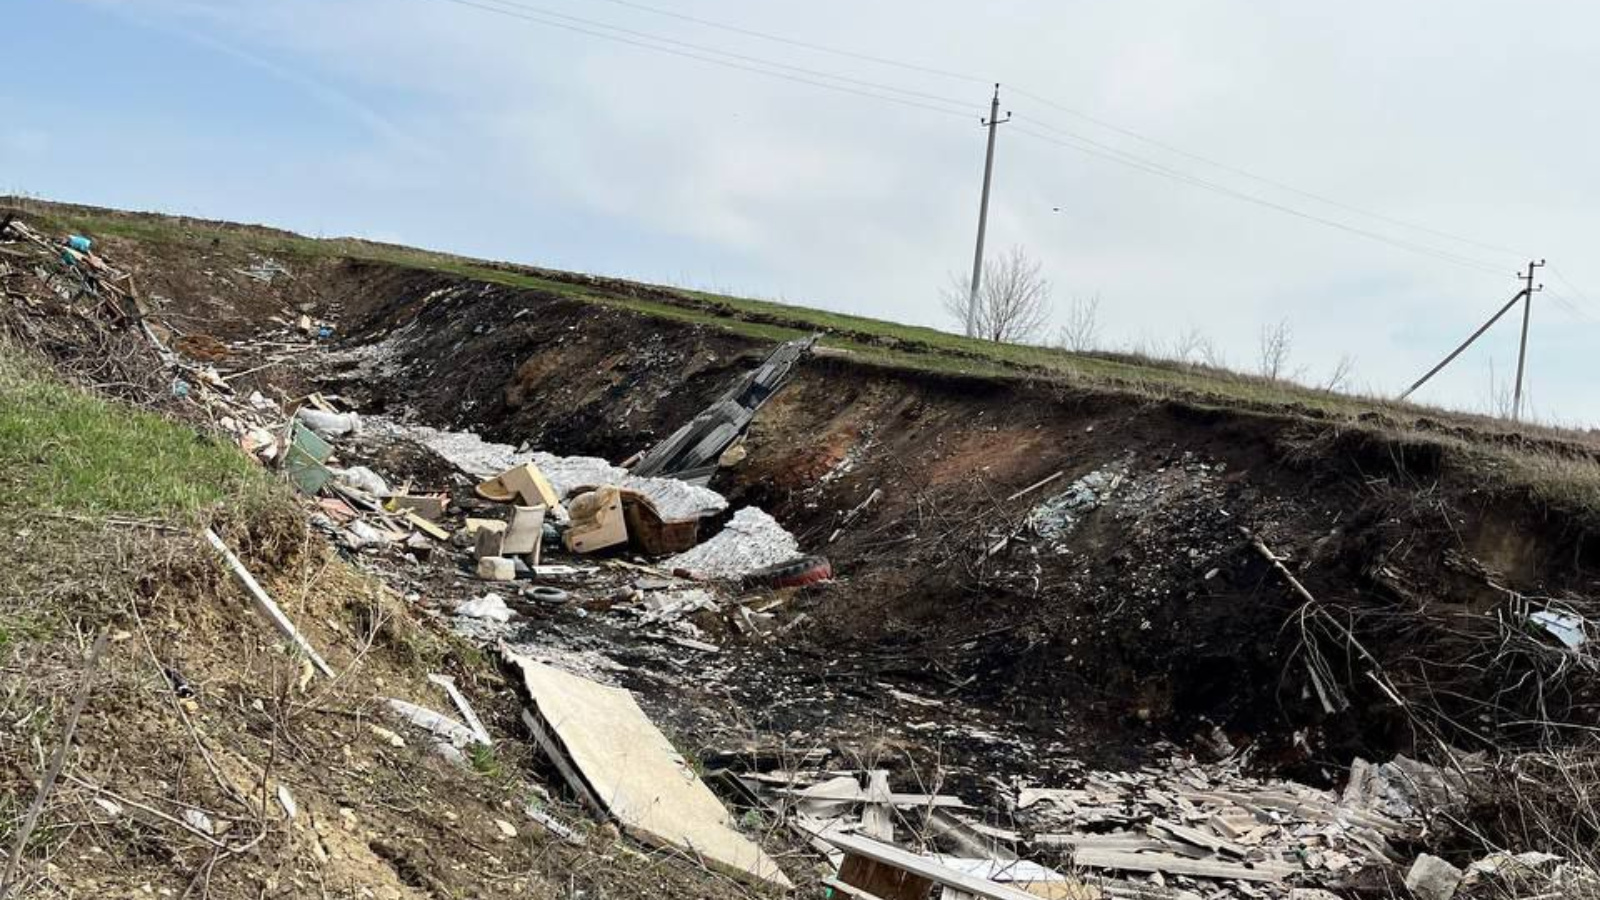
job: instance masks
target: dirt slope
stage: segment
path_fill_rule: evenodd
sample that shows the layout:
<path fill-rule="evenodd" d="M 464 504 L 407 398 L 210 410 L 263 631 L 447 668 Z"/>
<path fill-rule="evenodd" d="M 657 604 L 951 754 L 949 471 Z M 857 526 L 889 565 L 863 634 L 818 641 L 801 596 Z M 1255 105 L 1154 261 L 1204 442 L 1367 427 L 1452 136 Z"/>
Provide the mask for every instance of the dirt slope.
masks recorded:
<path fill-rule="evenodd" d="M 1546 725 L 1585 721 L 1597 707 L 1592 675 L 1547 669 L 1542 654 L 1506 651 L 1524 631 L 1527 604 L 1561 604 L 1596 619 L 1595 452 L 1580 439 L 1476 430 L 1456 420 L 1400 426 L 1380 412 L 1354 421 L 1295 407 L 1214 404 L 1052 378 L 980 377 L 887 367 L 835 349 L 804 362 L 794 383 L 761 413 L 748 437 L 748 456 L 713 483 L 738 506 L 761 505 L 835 565 L 836 583 L 788 598 L 783 639 L 745 646 L 726 634 L 743 681 L 735 699 L 687 687 L 690 679 L 656 671 L 647 707 L 692 740 L 702 708 L 726 702 L 768 733 L 805 736 L 838 719 L 846 696 L 867 707 L 897 702 L 884 686 L 913 689 L 1026 731 L 1053 754 L 1112 766 L 1140 763 L 1158 738 L 1215 747 L 1217 729 L 1268 769 L 1335 784 L 1353 755 L 1377 757 L 1445 742 L 1469 749 L 1525 747 L 1552 738 Z M 289 274 L 263 282 L 244 274 L 265 256 L 249 246 L 111 237 L 104 246 L 134 269 L 162 322 L 227 343 L 278 332 L 304 312 L 337 328 L 316 351 L 224 359 L 238 389 L 289 398 L 315 388 L 340 395 L 359 409 L 563 453 L 625 459 L 684 422 L 771 346 L 754 335 L 593 301 L 556 288 L 521 287 L 368 259 L 284 255 Z M 373 817 L 397 838 L 366 845 L 404 885 L 443 894 L 505 888 L 462 858 L 525 872 L 536 896 L 565 865 L 591 872 L 593 858 L 550 856 L 549 842 L 533 842 L 515 863 L 451 816 L 488 814 L 499 786 L 432 770 L 423 784 L 441 804 L 416 806 L 405 795 L 415 764 L 375 744 L 359 709 L 317 706 L 318 743 L 296 748 L 325 818 L 353 788 L 315 768 L 359 742 L 357 773 L 388 772 Z M 358 590 L 334 608 L 301 587 L 320 639 L 370 657 L 385 685 L 418 674 L 412 637 L 366 643 L 379 629 Z M 224 625 L 201 644 L 199 667 L 227 699 L 210 728 L 257 736 L 273 717 L 251 717 L 249 700 L 287 691 L 255 658 L 227 659 Z M 895 736 L 894 749 L 925 757 L 952 752 L 975 777 L 1005 761 L 993 748 L 945 747 Z M 294 592 L 324 556 L 253 554 L 278 572 L 276 586 Z M 64 336 L 37 342 L 82 373 L 96 352 Z M 1310 606 L 1250 543 L 1257 536 L 1318 601 Z M 29 314 L 6 320 L 12 331 L 34 339 L 60 322 Z M 170 602 L 194 602 L 211 584 L 181 582 Z M 165 385 L 128 381 L 127 392 L 157 403 Z M 480 679 L 494 676 L 470 661 L 429 656 Z M 882 714 L 900 725 L 917 711 Z"/>

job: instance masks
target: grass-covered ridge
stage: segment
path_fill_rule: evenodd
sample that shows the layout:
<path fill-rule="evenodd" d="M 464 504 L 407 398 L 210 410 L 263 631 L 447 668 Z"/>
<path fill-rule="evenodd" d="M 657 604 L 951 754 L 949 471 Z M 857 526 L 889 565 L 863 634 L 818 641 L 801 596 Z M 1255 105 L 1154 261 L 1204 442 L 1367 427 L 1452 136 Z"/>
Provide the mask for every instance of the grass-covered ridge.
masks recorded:
<path fill-rule="evenodd" d="M 264 472 L 235 447 L 159 415 L 102 398 L 65 383 L 49 373 L 46 365 L 10 344 L 0 343 L 0 509 L 92 515 L 119 515 L 191 522 L 221 501 L 264 496 L 271 483 Z"/>

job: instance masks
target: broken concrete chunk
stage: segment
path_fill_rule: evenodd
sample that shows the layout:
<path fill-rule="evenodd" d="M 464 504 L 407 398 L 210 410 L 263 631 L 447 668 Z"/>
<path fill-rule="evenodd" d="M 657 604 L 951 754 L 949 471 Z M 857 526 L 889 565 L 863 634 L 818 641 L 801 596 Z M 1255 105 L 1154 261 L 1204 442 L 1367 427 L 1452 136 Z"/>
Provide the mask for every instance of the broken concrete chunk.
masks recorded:
<path fill-rule="evenodd" d="M 492 556 L 479 558 L 477 566 L 477 577 L 485 581 L 507 582 L 514 581 L 516 577 L 516 569 L 514 561 L 506 557 Z"/>
<path fill-rule="evenodd" d="M 1405 884 L 1418 900 L 1452 900 L 1464 876 L 1462 870 L 1439 858 L 1428 854 L 1422 854 L 1414 862 L 1405 879 Z"/>

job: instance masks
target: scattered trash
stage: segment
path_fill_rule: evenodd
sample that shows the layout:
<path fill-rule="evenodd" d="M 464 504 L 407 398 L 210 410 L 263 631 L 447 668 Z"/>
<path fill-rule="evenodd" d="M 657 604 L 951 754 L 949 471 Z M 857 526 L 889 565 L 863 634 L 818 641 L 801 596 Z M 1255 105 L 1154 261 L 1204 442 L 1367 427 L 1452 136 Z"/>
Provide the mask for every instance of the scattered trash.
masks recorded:
<path fill-rule="evenodd" d="M 1585 629 L 1586 622 L 1582 617 L 1575 614 L 1550 610 L 1541 610 L 1530 614 L 1528 619 L 1571 650 L 1576 650 L 1583 646 L 1587 639 Z"/>
<path fill-rule="evenodd" d="M 772 587 L 776 588 L 799 587 L 831 579 L 833 574 L 831 565 L 827 559 L 819 556 L 801 556 L 779 564 L 759 569 L 744 576 L 743 583 L 750 587 Z"/>
<path fill-rule="evenodd" d="M 216 834 L 215 825 L 211 817 L 204 812 L 193 808 L 186 808 L 182 815 L 183 821 L 192 829 L 208 837 Z"/>
<path fill-rule="evenodd" d="M 386 704 L 400 719 L 429 733 L 458 749 L 477 743 L 488 744 L 486 737 L 481 738 L 474 730 L 432 710 L 401 700 L 393 698 L 386 700 Z"/>
<path fill-rule="evenodd" d="M 670 570 L 687 570 L 701 576 L 714 579 L 739 579 L 765 568 L 794 558 L 799 555 L 799 544 L 793 536 L 764 511 L 756 507 L 746 507 L 737 511 L 720 533 L 697 546 L 664 561 L 661 566 Z"/>
<path fill-rule="evenodd" d="M 498 593 L 488 593 L 482 597 L 464 602 L 456 607 L 455 614 L 459 616 L 503 623 L 510 620 L 512 612 Z"/>
<path fill-rule="evenodd" d="M 355 466 L 344 469 L 329 469 L 335 481 L 341 484 L 379 498 L 387 497 L 390 493 L 390 489 L 386 481 L 374 471 L 364 466 Z"/>
<path fill-rule="evenodd" d="M 1029 518 L 1029 524 L 1038 536 L 1049 541 L 1058 541 L 1070 533 L 1084 516 L 1100 506 L 1121 486 L 1127 475 L 1128 468 L 1125 463 L 1117 463 L 1095 470 L 1074 481 L 1059 493 L 1035 507 Z"/>
<path fill-rule="evenodd" d="M 325 439 L 332 440 L 351 434 L 359 433 L 361 429 L 361 419 L 354 413 L 332 413 L 309 407 L 302 406 L 295 411 L 295 417 L 311 430 Z"/>

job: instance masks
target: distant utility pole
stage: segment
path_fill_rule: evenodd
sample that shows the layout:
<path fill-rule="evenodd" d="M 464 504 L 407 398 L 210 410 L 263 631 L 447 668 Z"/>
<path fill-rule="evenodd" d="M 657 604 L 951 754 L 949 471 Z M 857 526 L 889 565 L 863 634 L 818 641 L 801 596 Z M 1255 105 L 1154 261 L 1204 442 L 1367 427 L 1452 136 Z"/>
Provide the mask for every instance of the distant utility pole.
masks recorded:
<path fill-rule="evenodd" d="M 1011 121 L 1011 114 L 1008 110 L 1005 119 L 999 119 L 999 102 L 998 95 L 1000 86 L 997 82 L 991 105 L 991 111 L 988 119 L 980 120 L 988 130 L 987 149 L 981 196 L 975 255 L 968 303 L 966 311 L 965 331 L 966 337 L 974 337 L 976 324 L 975 320 L 982 275 L 985 239 L 998 125 Z"/>
<path fill-rule="evenodd" d="M 1531 300 L 1533 293 L 1543 289 L 1543 285 L 1533 286 L 1534 270 L 1545 265 L 1545 260 L 1528 263 L 1527 273 L 1518 273 L 1518 278 L 1524 281 L 1525 286 L 1460 345 L 1407 389 L 1398 399 L 1403 401 L 1454 360 L 1508 312 L 1520 301 L 1525 303 L 1523 324 L 1513 408 L 1513 421 L 1519 417 Z"/>
<path fill-rule="evenodd" d="M 1524 310 L 1515 385 L 1512 417 L 1513 421 L 1519 420 L 1522 402 L 1525 365 L 1532 297 L 1535 292 L 1544 290 L 1542 283 L 1535 288 L 1534 281 L 1535 268 L 1545 266 L 1545 260 L 1541 259 L 1536 263 L 1530 260 L 1524 280 Z"/>

